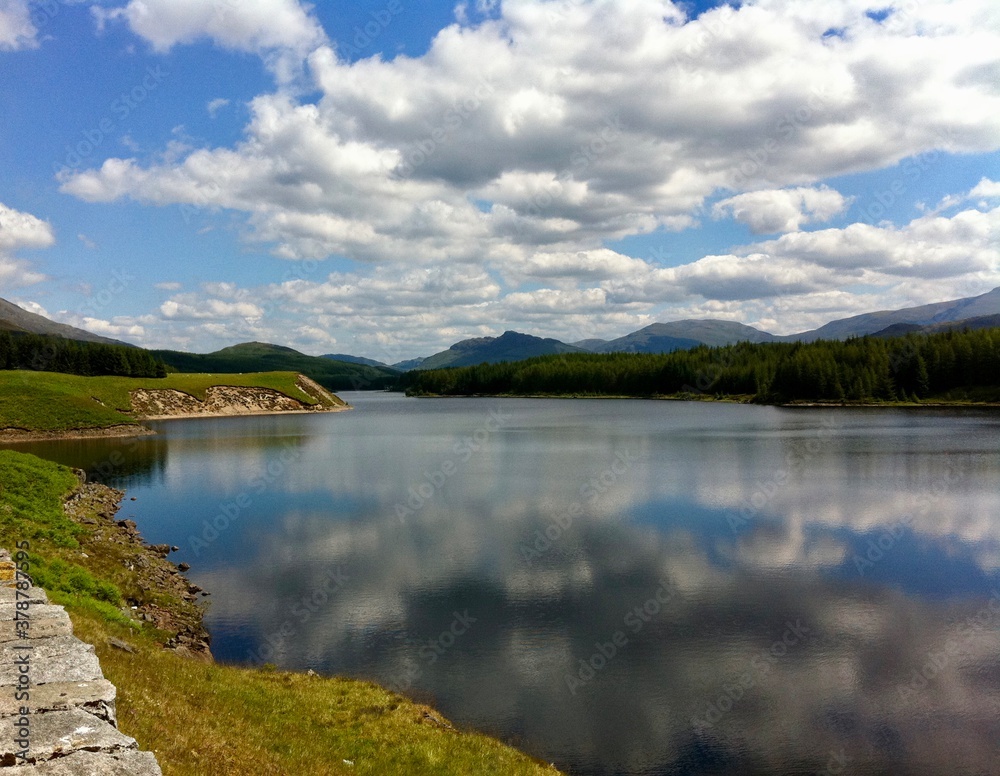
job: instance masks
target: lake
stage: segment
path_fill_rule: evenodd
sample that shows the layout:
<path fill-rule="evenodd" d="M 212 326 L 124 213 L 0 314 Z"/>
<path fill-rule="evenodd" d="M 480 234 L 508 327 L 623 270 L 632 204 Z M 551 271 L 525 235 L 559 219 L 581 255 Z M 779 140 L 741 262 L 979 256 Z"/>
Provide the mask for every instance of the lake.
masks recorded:
<path fill-rule="evenodd" d="M 212 593 L 207 621 L 217 658 L 372 679 L 433 704 L 458 725 L 490 732 L 573 774 L 996 774 L 1000 764 L 1000 413 L 976 410 L 791 409 L 707 403 L 578 400 L 408 399 L 398 395 L 349 393 L 350 413 L 161 422 L 155 438 L 40 443 L 18 448 L 81 467 L 129 492 L 119 517 L 135 519 L 148 542 L 181 545 L 173 560 L 192 564 L 188 577 Z"/>

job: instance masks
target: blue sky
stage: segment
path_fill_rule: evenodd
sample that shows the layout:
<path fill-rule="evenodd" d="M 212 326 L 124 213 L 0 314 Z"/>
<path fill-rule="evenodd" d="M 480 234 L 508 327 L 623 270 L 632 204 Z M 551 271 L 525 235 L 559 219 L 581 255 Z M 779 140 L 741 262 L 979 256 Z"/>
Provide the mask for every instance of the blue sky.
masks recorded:
<path fill-rule="evenodd" d="M 0 295 L 50 317 L 143 345 L 207 351 L 246 340 L 272 341 L 312 353 L 349 352 L 390 362 L 437 351 L 460 339 L 515 330 L 567 340 L 618 336 L 656 321 L 707 317 L 737 320 L 780 333 L 804 330 L 844 315 L 977 294 L 1000 285 L 1000 10 L 988 0 L 881 3 L 761 0 L 736 6 L 644 0 L 299 3 L 295 0 L 119 0 L 115 2 L 0 0 Z"/>

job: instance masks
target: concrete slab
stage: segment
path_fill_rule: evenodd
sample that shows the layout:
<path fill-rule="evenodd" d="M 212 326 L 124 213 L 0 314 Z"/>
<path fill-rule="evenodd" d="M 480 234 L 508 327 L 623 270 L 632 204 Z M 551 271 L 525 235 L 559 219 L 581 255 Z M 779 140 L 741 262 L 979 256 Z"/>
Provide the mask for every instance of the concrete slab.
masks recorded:
<path fill-rule="evenodd" d="M 17 627 L 19 623 L 0 617 L 0 643 L 22 640 L 34 640 L 56 636 L 72 636 L 72 624 L 68 614 L 61 607 L 39 606 L 29 609 L 28 626 Z M 37 611 L 42 609 L 55 611 L 46 611 L 39 615 Z"/>
<path fill-rule="evenodd" d="M 57 682 L 90 681 L 104 678 L 93 645 L 86 644 L 73 636 L 54 636 L 27 642 L 19 640 L 0 644 L 0 687 L 17 684 L 20 672 L 15 660 L 23 659 L 26 654 L 30 662 L 29 676 L 32 686 Z"/>
<path fill-rule="evenodd" d="M 19 767 L 13 773 L 19 776 L 162 776 L 161 770 L 153 754 L 148 752 L 131 751 L 112 754 L 79 752 L 37 765 Z"/>
<path fill-rule="evenodd" d="M 114 712 L 117 692 L 115 686 L 103 678 L 93 681 L 71 682 L 55 682 L 43 685 L 29 687 L 30 699 L 28 705 L 33 713 L 61 710 L 81 707 L 115 725 Z M 10 724 L 1 718 L 17 715 L 24 703 L 16 701 L 12 688 L 0 688 L 0 724 Z"/>
<path fill-rule="evenodd" d="M 17 753 L 25 747 L 18 742 L 23 731 L 27 731 L 29 761 L 43 761 L 84 750 L 95 752 L 113 752 L 136 748 L 135 740 L 123 734 L 110 724 L 81 709 L 29 715 L 27 726 L 18 727 L 18 718 L 8 718 L 8 723 L 0 727 L 0 762 L 7 764 L 17 763 Z"/>

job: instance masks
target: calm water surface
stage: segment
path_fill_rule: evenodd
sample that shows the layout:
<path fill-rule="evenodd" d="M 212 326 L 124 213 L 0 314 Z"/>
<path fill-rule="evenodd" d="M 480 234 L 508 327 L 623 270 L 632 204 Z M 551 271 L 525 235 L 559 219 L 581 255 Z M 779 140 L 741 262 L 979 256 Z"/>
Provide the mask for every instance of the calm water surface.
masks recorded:
<path fill-rule="evenodd" d="M 138 498 L 123 507 L 150 542 L 179 544 L 193 580 L 212 592 L 208 621 L 217 658 L 370 678 L 433 703 L 458 724 L 491 732 L 574 774 L 996 774 L 1000 763 L 1000 414 L 976 411 L 812 410 L 641 401 L 413 400 L 386 394 L 344 394 L 357 410 L 333 415 L 178 421 L 158 424 L 157 438 L 38 444 L 31 451 L 92 470 Z"/>

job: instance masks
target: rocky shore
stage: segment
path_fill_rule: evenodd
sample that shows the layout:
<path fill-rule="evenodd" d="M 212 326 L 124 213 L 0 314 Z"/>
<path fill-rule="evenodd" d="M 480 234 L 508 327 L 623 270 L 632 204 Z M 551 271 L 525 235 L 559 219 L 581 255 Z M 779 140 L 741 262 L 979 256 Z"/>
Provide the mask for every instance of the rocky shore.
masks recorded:
<path fill-rule="evenodd" d="M 147 623 L 169 635 L 165 647 L 187 657 L 211 663 L 210 637 L 203 624 L 204 608 L 197 602 L 208 593 L 190 582 L 182 573 L 188 569 L 185 564 L 177 566 L 166 558 L 179 548 L 168 545 L 148 545 L 143 539 L 134 521 L 117 519 L 118 511 L 126 493 L 101 484 L 83 482 L 84 472 L 78 472 L 82 483 L 64 504 L 67 517 L 86 528 L 86 532 L 80 541 L 84 553 L 104 556 L 109 563 L 120 564 L 128 573 L 129 583 L 123 590 L 126 597 L 124 613 L 133 619 Z"/>

